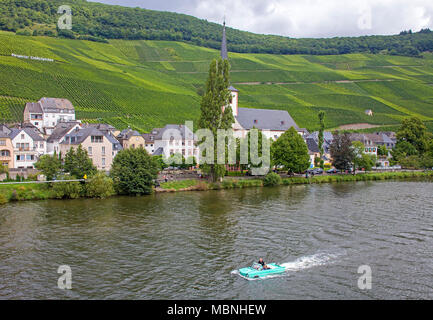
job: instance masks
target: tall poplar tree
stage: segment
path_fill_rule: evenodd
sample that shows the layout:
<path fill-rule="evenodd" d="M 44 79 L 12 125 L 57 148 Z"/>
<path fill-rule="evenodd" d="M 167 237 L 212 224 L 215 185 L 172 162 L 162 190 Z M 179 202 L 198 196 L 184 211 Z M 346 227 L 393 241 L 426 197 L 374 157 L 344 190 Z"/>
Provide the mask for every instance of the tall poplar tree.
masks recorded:
<path fill-rule="evenodd" d="M 324 111 L 320 111 L 318 115 L 320 126 L 320 127 L 318 135 L 318 143 L 320 154 L 320 158 L 323 159 L 324 150 L 323 146 L 324 140 L 324 130 L 325 126 L 324 123 L 325 113 Z"/>
<path fill-rule="evenodd" d="M 213 133 L 214 139 L 214 164 L 203 164 L 202 168 L 210 177 L 212 181 L 216 181 L 225 174 L 225 165 L 217 165 L 217 133 L 218 129 L 231 129 L 232 125 L 235 121 L 233 115 L 232 109 L 230 105 L 232 101 L 232 96 L 229 87 L 229 64 L 227 60 L 222 60 L 221 58 L 218 60 L 213 60 L 210 65 L 209 74 L 206 85 L 206 89 L 201 102 L 201 113 L 198 125 L 199 129 L 208 129 Z"/>

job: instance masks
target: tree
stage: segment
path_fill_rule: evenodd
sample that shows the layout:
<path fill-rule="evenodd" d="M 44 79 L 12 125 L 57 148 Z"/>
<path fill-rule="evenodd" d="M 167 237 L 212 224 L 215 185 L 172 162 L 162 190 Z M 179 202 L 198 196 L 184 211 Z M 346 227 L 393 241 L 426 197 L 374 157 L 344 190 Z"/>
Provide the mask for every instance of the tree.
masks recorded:
<path fill-rule="evenodd" d="M 430 139 L 427 144 L 427 150 L 423 155 L 421 161 L 422 166 L 426 168 L 432 168 L 433 170 L 433 139 Z"/>
<path fill-rule="evenodd" d="M 217 135 L 218 129 L 231 129 L 234 122 L 234 119 L 231 106 L 232 98 L 229 88 L 229 65 L 227 60 L 222 60 L 221 57 L 218 61 L 214 60 L 211 63 L 208 77 L 206 85 L 206 90 L 202 98 L 201 105 L 201 112 L 198 127 L 201 129 L 208 129 L 212 132 L 214 139 L 214 150 L 213 163 L 204 164 L 201 166 L 204 172 L 207 173 L 212 181 L 216 181 L 225 174 L 225 166 L 217 163 Z M 222 110 L 224 106 L 224 112 Z"/>
<path fill-rule="evenodd" d="M 66 172 L 70 173 L 71 176 L 81 179 L 85 176 L 90 176 L 98 171 L 97 170 L 92 161 L 89 157 L 87 151 L 83 149 L 80 144 L 77 149 L 72 148 L 66 153 L 64 163 L 64 168 Z"/>
<path fill-rule="evenodd" d="M 420 119 L 416 117 L 404 119 L 397 133 L 397 142 L 401 142 L 405 141 L 409 143 L 415 147 L 418 153 L 422 154 L 427 148 L 427 144 L 430 137 L 424 124 Z"/>
<path fill-rule="evenodd" d="M 163 171 L 164 169 L 168 168 L 169 165 L 167 164 L 163 155 L 157 155 L 159 156 L 154 156 L 154 159 L 158 165 L 159 169 L 159 171 Z"/>
<path fill-rule="evenodd" d="M 62 167 L 62 163 L 58 156 L 55 153 L 53 156 L 49 155 L 42 155 L 39 159 L 35 164 L 35 168 L 41 171 L 45 176 L 47 180 L 48 181 L 52 181 L 58 174 L 61 171 Z"/>
<path fill-rule="evenodd" d="M 271 152 L 272 162 L 276 167 L 282 166 L 284 170 L 287 170 L 288 172 L 301 173 L 305 171 L 309 167 L 310 163 L 310 158 L 308 152 L 308 148 L 302 137 L 301 137 L 293 127 L 292 127 L 281 135 L 271 146 Z"/>
<path fill-rule="evenodd" d="M 378 155 L 381 156 L 387 157 L 389 153 L 389 151 L 385 145 L 380 145 L 380 147 L 379 145 L 377 149 L 378 151 Z"/>
<path fill-rule="evenodd" d="M 340 134 L 339 132 L 335 132 L 333 141 L 330 147 L 330 150 L 332 159 L 332 163 L 334 167 L 340 170 L 349 170 L 353 162 L 355 155 L 354 149 L 353 147 L 348 133 Z"/>
<path fill-rule="evenodd" d="M 142 148 L 138 148 L 136 149 L 127 149 L 120 151 L 114 159 L 110 175 L 114 182 L 114 186 L 117 193 L 127 195 L 138 195 L 151 194 L 153 191 L 154 181 L 157 177 L 159 169 L 158 162 Z"/>
<path fill-rule="evenodd" d="M 320 152 L 320 159 L 323 159 L 324 149 L 323 150 L 324 136 L 325 123 L 324 125 L 325 112 L 324 111 L 320 111 L 318 115 L 319 119 L 320 127 L 318 135 L 318 144 Z"/>
<path fill-rule="evenodd" d="M 365 148 L 365 146 L 362 142 L 358 141 L 354 141 L 352 142 L 353 154 L 354 152 L 353 161 L 353 168 L 356 169 L 362 168 L 363 161 L 363 157 Z"/>
<path fill-rule="evenodd" d="M 98 198 L 103 199 L 111 196 L 115 194 L 113 183 L 113 180 L 109 177 L 103 172 L 98 172 L 89 179 L 86 185 L 86 193 L 87 197 L 94 198 Z"/>
<path fill-rule="evenodd" d="M 404 140 L 402 141 L 398 141 L 395 146 L 391 152 L 394 161 L 397 162 L 409 156 L 416 156 L 419 154 L 418 151 L 415 146 L 410 143 L 410 142 Z"/>

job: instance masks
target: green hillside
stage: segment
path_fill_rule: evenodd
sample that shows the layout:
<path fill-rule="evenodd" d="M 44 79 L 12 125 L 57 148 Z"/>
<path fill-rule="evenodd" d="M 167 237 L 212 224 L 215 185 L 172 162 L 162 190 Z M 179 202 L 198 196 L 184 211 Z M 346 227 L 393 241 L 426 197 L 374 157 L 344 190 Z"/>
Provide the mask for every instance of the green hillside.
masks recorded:
<path fill-rule="evenodd" d="M 24 35 L 43 35 L 57 37 L 77 38 L 94 41 L 105 42 L 109 39 L 152 40 L 181 41 L 205 47 L 216 49 L 220 48 L 222 33 L 222 26 L 192 16 L 170 12 L 166 12 L 110 5 L 82 0 L 10 0 L 0 0 L 0 30 L 11 31 Z M 361 53 L 387 53 L 392 55 L 417 56 L 424 52 L 433 50 L 433 32 L 428 29 L 416 30 L 419 32 L 403 31 L 399 35 L 383 36 L 379 35 L 355 37 L 313 38 L 303 38 L 297 39 L 273 35 L 264 35 L 227 28 L 228 44 L 229 51 L 243 53 L 296 54 L 311 54 L 315 55 Z M 57 23 L 60 17 L 57 9 L 64 4 L 70 5 L 73 19 L 72 30 L 57 30 Z"/>
<path fill-rule="evenodd" d="M 199 115 L 200 93 L 203 89 L 210 60 L 219 56 L 219 51 L 180 42 L 136 40 L 111 40 L 107 43 L 40 37 L 20 36 L 7 32 L 0 32 L 0 122 L 21 121 L 25 101 L 36 101 L 45 96 L 68 98 L 75 104 L 78 118 L 93 122 L 102 121 L 123 128 L 129 125 L 144 132 L 168 123 L 181 123 L 186 120 L 196 120 Z M 433 121 L 433 54 L 425 53 L 423 59 L 379 54 L 317 55 L 282 55 L 230 53 L 232 83 L 240 90 L 240 107 L 283 109 L 288 111 L 299 125 L 312 130 L 317 128 L 317 111 L 322 110 L 327 112 L 326 126 L 331 129 L 345 124 L 366 123 L 377 125 L 396 125 L 406 116 L 415 115 L 425 120 L 431 130 Z M 55 59 L 54 63 L 12 57 L 11 53 Z M 375 116 L 369 117 L 363 112 L 367 109 L 372 109 Z"/>

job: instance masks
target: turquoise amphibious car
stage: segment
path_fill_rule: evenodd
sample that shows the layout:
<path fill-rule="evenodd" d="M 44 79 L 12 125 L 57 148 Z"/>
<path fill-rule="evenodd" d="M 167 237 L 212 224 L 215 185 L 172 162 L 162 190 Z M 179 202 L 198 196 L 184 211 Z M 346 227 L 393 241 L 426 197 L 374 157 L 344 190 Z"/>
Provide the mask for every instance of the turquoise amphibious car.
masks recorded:
<path fill-rule="evenodd" d="M 239 274 L 244 277 L 252 279 L 263 278 L 272 275 L 280 274 L 285 272 L 286 270 L 285 268 L 275 263 L 271 263 L 267 265 L 269 269 L 265 269 L 260 265 L 256 263 L 252 265 L 254 266 L 239 269 Z"/>

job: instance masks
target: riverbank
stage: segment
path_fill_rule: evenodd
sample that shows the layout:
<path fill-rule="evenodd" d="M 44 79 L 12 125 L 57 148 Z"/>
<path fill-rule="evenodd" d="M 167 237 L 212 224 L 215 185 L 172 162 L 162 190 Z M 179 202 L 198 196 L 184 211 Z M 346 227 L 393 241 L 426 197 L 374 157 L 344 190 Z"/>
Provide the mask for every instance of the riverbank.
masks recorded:
<path fill-rule="evenodd" d="M 433 180 L 433 171 L 424 172 L 418 171 L 406 171 L 404 172 L 363 173 L 355 175 L 341 174 L 343 175 L 332 175 L 316 176 L 307 178 L 303 177 L 293 177 L 281 179 L 276 185 L 291 185 L 312 184 L 335 183 L 365 181 L 397 180 L 414 179 L 422 179 Z M 246 188 L 257 187 L 265 187 L 264 180 L 260 178 L 255 179 L 235 178 L 226 177 L 222 182 L 216 183 L 196 179 L 172 181 L 164 183 L 161 183 L 160 187 L 155 188 L 156 193 L 199 191 Z M 45 184 L 38 184 L 18 184 L 0 185 L 0 206 L 9 202 L 22 201 L 29 201 L 55 199 L 59 198 L 57 194 Z"/>
<path fill-rule="evenodd" d="M 334 183 L 348 182 L 367 181 L 396 180 L 413 179 L 433 179 L 433 171 L 421 172 L 423 171 L 405 171 L 403 172 L 392 172 L 370 173 L 362 173 L 355 175 L 346 174 L 336 175 L 330 175 L 316 176 L 307 178 L 303 177 L 296 177 L 284 178 L 276 185 L 290 185 L 311 184 Z M 205 180 L 195 180 L 173 181 L 165 183 L 162 183 L 160 187 L 155 189 L 156 192 L 172 192 L 195 191 L 217 190 L 224 189 L 244 188 L 251 187 L 264 187 L 264 179 L 259 179 L 225 178 L 221 183 L 212 183 Z"/>

